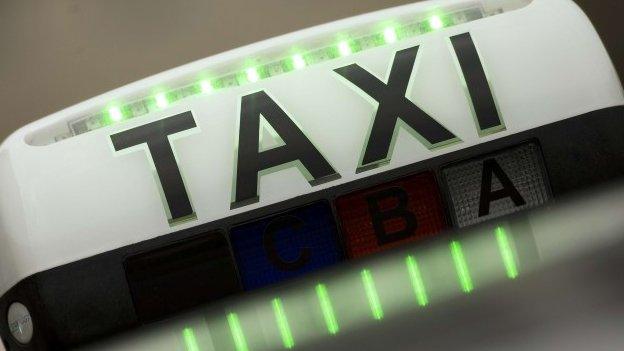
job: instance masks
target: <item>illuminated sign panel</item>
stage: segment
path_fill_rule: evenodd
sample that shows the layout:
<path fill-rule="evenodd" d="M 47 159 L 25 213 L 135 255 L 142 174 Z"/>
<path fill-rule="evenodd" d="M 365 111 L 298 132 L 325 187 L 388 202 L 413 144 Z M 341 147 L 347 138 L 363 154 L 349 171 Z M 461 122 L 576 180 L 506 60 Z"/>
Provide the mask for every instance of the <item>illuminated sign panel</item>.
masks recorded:
<path fill-rule="evenodd" d="M 341 258 L 341 250 L 338 244 L 337 232 L 332 213 L 328 203 L 324 202 L 318 202 L 294 210 L 235 227 L 230 231 L 230 240 L 244 288 L 249 290 L 307 273 L 338 262 Z"/>
<path fill-rule="evenodd" d="M 433 173 L 426 172 L 342 196 L 336 200 L 337 213 L 341 223 L 341 227 L 348 257 L 353 258 L 363 256 L 412 241 L 420 240 L 435 235 L 447 227 L 439 191 Z"/>
<path fill-rule="evenodd" d="M 448 167 L 442 171 L 450 196 L 453 219 L 459 227 L 462 227 L 543 204 L 551 198 L 549 186 L 540 150 L 537 144 L 529 143 L 494 154 L 484 156 Z"/>

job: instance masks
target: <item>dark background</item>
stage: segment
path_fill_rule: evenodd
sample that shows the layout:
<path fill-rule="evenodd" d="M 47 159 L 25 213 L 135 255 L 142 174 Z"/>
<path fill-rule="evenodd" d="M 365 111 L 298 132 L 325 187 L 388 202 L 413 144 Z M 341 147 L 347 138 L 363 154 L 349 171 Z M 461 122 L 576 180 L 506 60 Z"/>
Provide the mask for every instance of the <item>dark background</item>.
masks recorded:
<path fill-rule="evenodd" d="M 0 139 L 29 122 L 107 91 L 156 73 L 236 47 L 296 30 L 358 14 L 398 5 L 414 2 L 410 0 L 186 0 L 0 0 L 0 130 Z M 592 20 L 603 38 L 620 73 L 624 75 L 624 42 L 621 37 L 623 33 L 624 0 L 577 0 Z"/>

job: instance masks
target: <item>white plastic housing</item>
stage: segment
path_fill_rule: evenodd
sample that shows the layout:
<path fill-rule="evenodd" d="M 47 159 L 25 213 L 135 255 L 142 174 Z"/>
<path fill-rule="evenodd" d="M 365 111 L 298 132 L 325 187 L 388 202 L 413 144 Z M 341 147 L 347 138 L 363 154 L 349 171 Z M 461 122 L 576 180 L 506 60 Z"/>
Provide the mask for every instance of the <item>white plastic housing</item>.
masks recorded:
<path fill-rule="evenodd" d="M 194 96 L 162 110 L 48 145 L 34 146 L 31 139 L 65 124 L 79 113 L 102 108 L 111 101 L 122 100 L 213 67 L 220 67 L 277 47 L 300 45 L 319 36 L 337 35 L 350 27 L 373 26 L 395 18 L 430 12 L 439 7 L 467 3 L 461 0 L 423 2 L 343 20 L 268 40 L 176 68 L 102 95 L 47 117 L 18 130 L 1 145 L 0 153 L 0 295 L 24 278 L 37 272 L 121 247 L 385 171 L 595 110 L 624 104 L 621 85 L 607 53 L 593 26 L 581 10 L 571 0 L 537 0 L 516 10 L 389 44 L 257 82 L 211 94 Z M 266 90 L 302 129 L 342 177 L 313 188 L 296 168 L 290 168 L 259 178 L 259 203 L 230 210 L 240 103 L 241 96 L 259 90 Z M 403 129 L 399 133 L 391 162 L 386 166 L 356 174 L 359 158 L 376 107 L 341 80 L 332 70 L 355 62 L 385 81 L 394 52 L 420 44 L 419 58 L 407 97 L 462 139 L 461 143 L 430 151 Z M 146 151 L 114 153 L 110 140 L 111 134 L 191 110 L 199 127 L 170 138 L 198 219 L 172 226 L 168 223 L 163 204 Z M 506 127 L 504 131 L 480 137 L 477 132 L 470 105 L 454 62 L 448 37 L 470 31 L 478 50 Z"/>

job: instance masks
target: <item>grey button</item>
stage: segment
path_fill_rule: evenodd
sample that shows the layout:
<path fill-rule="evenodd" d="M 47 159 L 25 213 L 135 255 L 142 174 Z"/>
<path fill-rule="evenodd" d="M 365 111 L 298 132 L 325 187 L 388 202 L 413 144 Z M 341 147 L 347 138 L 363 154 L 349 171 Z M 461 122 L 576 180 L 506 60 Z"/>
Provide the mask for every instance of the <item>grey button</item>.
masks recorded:
<path fill-rule="evenodd" d="M 496 153 L 482 156 L 446 167 L 441 171 L 451 200 L 451 210 L 454 221 L 460 228 L 543 204 L 551 198 L 549 185 L 539 146 L 534 143 L 528 143 Z"/>

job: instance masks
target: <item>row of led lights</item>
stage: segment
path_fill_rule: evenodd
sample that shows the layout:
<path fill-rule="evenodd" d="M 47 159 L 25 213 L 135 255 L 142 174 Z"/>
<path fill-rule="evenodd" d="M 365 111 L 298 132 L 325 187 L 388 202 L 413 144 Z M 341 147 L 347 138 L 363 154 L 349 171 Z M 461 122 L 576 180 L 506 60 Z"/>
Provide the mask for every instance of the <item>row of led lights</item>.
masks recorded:
<path fill-rule="evenodd" d="M 111 106 L 107 112 L 109 117 L 112 122 L 121 122 L 125 117 L 123 111 L 119 106 Z M 397 32 L 394 27 L 386 27 L 383 31 L 383 37 L 386 44 L 395 43 L 398 39 Z M 156 106 L 161 109 L 165 108 L 171 104 L 165 92 L 159 92 L 154 97 L 154 101 Z M 292 67 L 297 70 L 301 70 L 308 65 L 302 54 L 294 54 L 291 58 Z M 339 54 L 342 57 L 352 54 L 352 48 L 348 40 L 343 40 L 338 43 L 336 47 Z M 245 70 L 246 79 L 251 83 L 259 81 L 262 78 L 256 67 L 250 67 Z M 433 30 L 437 30 L 444 27 L 444 22 L 440 16 L 434 15 L 428 19 L 429 27 Z M 209 79 L 204 79 L 199 81 L 198 85 L 200 89 L 201 93 L 207 94 L 213 92 L 215 88 Z"/>
<path fill-rule="evenodd" d="M 512 280 L 517 278 L 519 273 L 515 254 L 510 240 L 510 236 L 502 226 L 498 226 L 494 233 L 505 269 L 507 277 Z M 462 292 L 469 295 L 474 289 L 471 274 L 460 241 L 452 240 L 449 245 L 453 261 Z M 429 303 L 429 296 L 416 258 L 412 255 L 408 255 L 405 260 L 409 277 L 417 303 L 421 307 L 426 307 Z M 338 334 L 340 327 L 326 284 L 318 283 L 315 287 L 316 292 L 328 333 L 332 335 Z M 377 288 L 370 270 L 365 268 L 360 273 L 366 296 L 374 319 L 379 320 L 384 319 L 384 312 Z M 295 345 L 295 340 L 287 318 L 285 309 L 279 297 L 275 297 L 271 302 L 284 347 L 291 350 Z M 233 338 L 235 349 L 239 351 L 250 351 L 238 315 L 234 312 L 229 312 L 226 317 Z M 198 351 L 200 348 L 193 329 L 188 327 L 183 330 L 183 338 L 187 351 Z"/>

